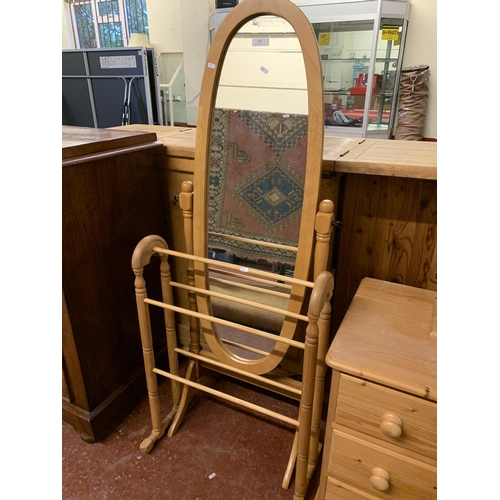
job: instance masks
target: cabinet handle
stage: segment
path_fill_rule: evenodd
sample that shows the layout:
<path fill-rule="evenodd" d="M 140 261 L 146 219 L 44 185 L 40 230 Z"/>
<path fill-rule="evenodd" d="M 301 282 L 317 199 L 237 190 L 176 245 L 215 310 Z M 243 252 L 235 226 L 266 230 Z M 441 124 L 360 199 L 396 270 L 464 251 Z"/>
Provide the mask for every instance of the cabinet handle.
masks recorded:
<path fill-rule="evenodd" d="M 371 485 L 375 490 L 383 492 L 388 491 L 390 487 L 390 477 L 389 473 L 385 470 L 381 468 L 376 467 L 371 470 L 371 474 L 370 481 Z"/>
<path fill-rule="evenodd" d="M 401 436 L 403 431 L 403 421 L 399 417 L 395 415 L 390 413 L 383 414 L 381 425 L 380 423 L 380 428 L 384 435 L 391 438 L 397 438 Z"/>

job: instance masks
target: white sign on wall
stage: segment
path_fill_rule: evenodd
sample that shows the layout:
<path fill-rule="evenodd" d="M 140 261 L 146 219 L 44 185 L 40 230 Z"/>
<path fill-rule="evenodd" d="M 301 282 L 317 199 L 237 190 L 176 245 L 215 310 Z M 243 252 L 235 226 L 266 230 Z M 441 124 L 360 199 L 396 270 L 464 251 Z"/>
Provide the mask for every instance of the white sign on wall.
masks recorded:
<path fill-rule="evenodd" d="M 99 57 L 100 63 L 100 68 L 103 69 L 133 68 L 137 68 L 136 57 L 132 55 L 130 56 L 105 56 Z"/>

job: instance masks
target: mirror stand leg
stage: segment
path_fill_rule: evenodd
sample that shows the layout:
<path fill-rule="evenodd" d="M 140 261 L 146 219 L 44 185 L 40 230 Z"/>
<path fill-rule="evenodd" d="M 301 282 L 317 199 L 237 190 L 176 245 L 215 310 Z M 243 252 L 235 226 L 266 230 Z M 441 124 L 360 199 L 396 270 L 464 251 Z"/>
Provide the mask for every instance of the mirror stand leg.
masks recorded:
<path fill-rule="evenodd" d="M 290 484 L 291 479 L 295 466 L 297 456 L 298 446 L 298 429 L 295 433 L 293 444 L 286 470 L 284 476 L 282 484 L 282 489 L 288 489 Z"/>
<path fill-rule="evenodd" d="M 174 436 L 178 429 L 186 412 L 187 408 L 191 401 L 193 397 L 192 390 L 188 385 L 184 385 L 178 409 L 176 413 L 172 423 L 168 431 L 168 437 Z M 193 360 L 190 360 L 187 369 L 185 379 L 192 381 L 194 380 L 197 369 L 197 362 Z"/>

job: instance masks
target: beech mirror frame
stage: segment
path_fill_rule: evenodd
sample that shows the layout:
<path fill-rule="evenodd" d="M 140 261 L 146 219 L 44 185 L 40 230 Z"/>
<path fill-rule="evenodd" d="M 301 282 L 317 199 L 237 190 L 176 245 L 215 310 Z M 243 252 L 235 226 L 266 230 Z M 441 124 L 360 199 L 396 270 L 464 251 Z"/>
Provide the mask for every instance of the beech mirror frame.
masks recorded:
<path fill-rule="evenodd" d="M 308 120 L 308 134 L 303 204 L 294 278 L 305 281 L 310 280 L 315 238 L 315 217 L 318 209 L 323 151 L 323 87 L 321 61 L 315 33 L 305 14 L 290 0 L 246 0 L 230 11 L 219 26 L 208 54 L 202 81 L 197 120 L 194 169 L 193 218 L 193 252 L 195 256 L 208 257 L 208 180 L 211 143 L 211 131 L 219 81 L 225 57 L 232 40 L 242 26 L 257 17 L 271 15 L 279 17 L 290 23 L 299 41 L 304 61 L 307 86 Z M 236 355 L 224 346 L 216 330 L 216 325 L 206 320 L 201 320 L 200 324 L 209 348 L 218 359 L 232 366 L 242 367 L 250 373 L 263 374 L 275 369 L 287 352 L 288 345 L 277 342 L 272 352 L 260 359 L 247 359 Z M 293 283 L 287 311 L 300 314 L 307 287 Z M 194 261 L 195 287 L 210 290 L 208 264 Z M 286 317 L 279 336 L 292 339 L 296 330 L 297 320 Z M 212 315 L 211 298 L 197 293 L 197 306 L 200 313 Z"/>

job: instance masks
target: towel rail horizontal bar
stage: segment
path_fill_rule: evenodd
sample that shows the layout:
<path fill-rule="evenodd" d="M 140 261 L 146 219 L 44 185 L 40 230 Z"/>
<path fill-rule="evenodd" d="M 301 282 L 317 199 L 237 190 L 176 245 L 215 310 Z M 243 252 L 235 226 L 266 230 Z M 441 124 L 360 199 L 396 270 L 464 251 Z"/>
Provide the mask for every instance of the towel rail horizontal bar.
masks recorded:
<path fill-rule="evenodd" d="M 205 362 L 208 364 L 224 368 L 229 371 L 240 375 L 244 375 L 249 378 L 271 385 L 275 387 L 289 391 L 299 395 L 302 393 L 301 389 L 295 388 L 290 386 L 273 380 L 268 378 L 250 373 L 247 371 L 232 367 L 224 363 L 211 359 L 207 357 L 201 356 L 179 348 L 173 349 L 180 354 L 201 361 Z"/>
<path fill-rule="evenodd" d="M 243 283 L 239 283 L 239 287 L 244 289 L 261 293 L 287 299 L 290 297 L 290 294 L 275 291 L 271 290 L 267 290 L 264 288 L 260 288 L 256 286 L 248 285 Z M 209 279 L 211 283 L 215 283 L 223 285 L 234 285 L 235 281 L 228 280 L 221 278 L 210 277 Z"/>
<path fill-rule="evenodd" d="M 246 281 L 251 281 L 257 283 L 262 283 L 266 285 L 289 290 L 291 289 L 291 285 L 286 284 L 277 282 L 270 283 L 269 280 L 259 278 L 251 276 L 244 275 L 240 272 L 235 272 L 222 269 L 215 267 L 209 266 L 209 272 L 242 279 Z M 251 286 L 253 285 L 245 285 L 245 287 L 261 292 L 289 298 L 290 294 L 285 292 L 279 292 L 262 288 Z M 220 279 L 215 277 L 209 276 L 209 281 Z"/>
<path fill-rule="evenodd" d="M 228 263 L 220 261 L 216 261 L 218 266 L 229 269 L 237 270 L 246 273 L 244 274 L 254 275 L 262 277 L 266 277 L 271 280 L 277 280 L 310 288 L 314 288 L 314 283 L 312 282 L 299 279 L 265 271 L 258 270 L 235 264 Z M 215 260 L 208 258 L 202 257 L 159 247 L 154 247 L 153 251 L 160 254 L 164 254 L 187 259 L 187 260 L 200 262 L 208 264 L 214 264 Z"/>
<path fill-rule="evenodd" d="M 278 342 L 284 343 L 301 349 L 305 349 L 305 344 L 279 335 L 272 334 L 236 323 L 200 313 L 184 308 L 175 306 L 151 299 L 147 298 L 143 302 L 169 310 L 181 313 L 201 319 L 210 321 L 219 324 L 230 327 L 249 333 Z"/>
<path fill-rule="evenodd" d="M 172 281 L 170 283 L 171 286 L 206 295 L 236 303 L 259 309 L 273 313 L 307 322 L 308 318 L 307 316 L 291 312 L 286 310 L 247 300 L 221 293 L 195 287 Z M 236 282 L 234 285 L 239 286 Z"/>
<path fill-rule="evenodd" d="M 172 374 L 154 367 L 153 372 L 155 373 L 177 381 L 181 383 L 223 399 L 237 404 L 244 407 L 272 417 L 295 426 L 299 426 L 299 421 L 260 406 L 224 393 L 203 385 Z"/>

